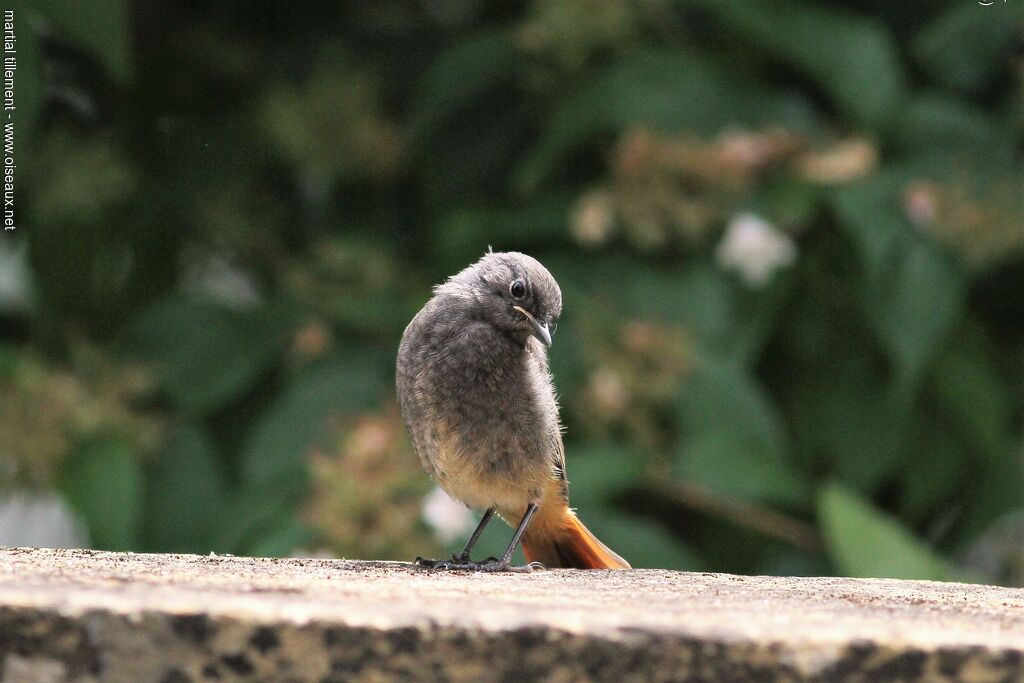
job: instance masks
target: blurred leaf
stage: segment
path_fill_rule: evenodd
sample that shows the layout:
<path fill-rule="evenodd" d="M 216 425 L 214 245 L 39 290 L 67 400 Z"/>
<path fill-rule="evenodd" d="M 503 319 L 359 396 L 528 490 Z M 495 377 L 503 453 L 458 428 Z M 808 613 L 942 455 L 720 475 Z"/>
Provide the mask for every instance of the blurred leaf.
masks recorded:
<path fill-rule="evenodd" d="M 769 398 L 747 373 L 733 364 L 704 355 L 688 379 L 680 394 L 678 409 L 684 428 L 700 431 L 737 431 L 749 436 L 753 439 L 772 448 L 779 449 L 783 447 L 785 438 L 780 420 Z"/>
<path fill-rule="evenodd" d="M 135 456 L 125 445 L 114 439 L 104 439 L 90 442 L 80 447 L 66 464 L 61 479 L 61 490 L 70 506 L 84 518 L 95 546 L 107 550 L 130 550 L 136 548 L 143 493 L 143 480 L 139 464 Z"/>
<path fill-rule="evenodd" d="M 314 538 L 314 534 L 293 515 L 287 515 L 274 519 L 272 524 L 261 529 L 257 537 L 248 543 L 244 549 L 246 555 L 261 557 L 289 557 L 297 550 L 306 549 Z"/>
<path fill-rule="evenodd" d="M 902 390 L 908 390 L 916 384 L 922 371 L 935 354 L 938 347 L 960 317 L 966 294 L 963 274 L 931 244 L 919 242 L 913 245 L 895 267 L 887 284 L 873 289 L 868 293 L 867 307 L 871 314 L 871 322 L 896 363 Z"/>
<path fill-rule="evenodd" d="M 991 114 L 967 101 L 960 99 L 933 94 L 920 94 L 911 99 L 901 110 L 893 130 L 892 142 L 900 150 L 913 154 L 912 160 L 933 171 L 947 167 L 950 161 L 966 157 L 991 161 L 992 157 L 1007 153 L 999 147 L 1013 147 L 1006 139 L 1001 137 Z"/>
<path fill-rule="evenodd" d="M 1000 3 L 999 7 L 979 7 L 977 3 L 954 3 L 944 12 L 927 24 L 913 41 L 912 50 L 917 59 L 934 79 L 950 87 L 969 92 L 978 92 L 1000 75 L 1000 66 L 1004 74 L 1009 69 L 1014 47 L 1017 42 L 1024 11 L 1019 3 Z"/>
<path fill-rule="evenodd" d="M 509 170 L 521 157 L 523 147 L 535 138 L 536 105 L 510 91 L 503 92 L 501 97 L 486 98 L 471 109 L 454 113 L 450 124 L 440 128 L 431 139 L 429 153 L 420 154 L 417 177 L 417 191 L 434 216 L 452 211 L 454 206 L 460 204 L 472 206 L 505 194 L 509 186 Z"/>
<path fill-rule="evenodd" d="M 18 347 L 4 343 L 0 343 L 0 379 L 8 380 L 15 377 L 16 373 L 23 362 L 23 355 L 19 352 Z"/>
<path fill-rule="evenodd" d="M 26 193 L 25 214 L 33 224 L 29 253 L 34 288 L 39 298 L 38 310 L 41 317 L 53 317 L 53 325 L 60 325 L 69 318 L 78 319 L 101 337 L 109 336 L 112 321 L 122 319 L 124 306 L 143 289 L 130 287 L 142 268 L 148 281 L 159 269 L 144 268 L 136 241 L 138 235 L 149 233 L 145 228 L 126 232 L 126 218 L 139 183 L 138 170 L 121 144 L 105 134 L 82 137 L 70 135 L 62 126 L 43 136 L 22 168 L 19 161 L 18 177 L 34 190 Z"/>
<path fill-rule="evenodd" d="M 768 559 L 764 565 L 764 570 L 758 573 L 773 576 L 796 576 L 817 577 L 830 575 L 831 570 L 826 559 L 817 553 L 812 554 L 801 551 L 787 549 Z"/>
<path fill-rule="evenodd" d="M 637 453 L 625 448 L 610 444 L 599 444 L 584 448 L 577 447 L 567 454 L 567 466 L 571 504 L 582 508 L 597 507 L 608 503 L 611 498 L 639 485 L 644 472 L 644 459 Z"/>
<path fill-rule="evenodd" d="M 812 395 L 804 395 L 804 401 L 811 402 L 818 419 L 814 425 L 807 427 L 818 432 L 823 446 L 834 459 L 832 467 L 843 482 L 859 492 L 871 493 L 902 465 L 905 454 L 906 423 L 910 421 L 894 407 L 885 382 L 878 377 L 862 356 L 840 356 L 826 375 L 821 378 Z"/>
<path fill-rule="evenodd" d="M 700 346 L 741 366 L 754 361 L 779 322 L 779 313 L 791 288 L 784 279 L 779 279 L 763 288 L 755 291 L 739 285 L 728 273 L 710 263 L 697 263 L 686 269 L 680 276 L 663 281 L 664 289 L 651 282 L 646 296 L 639 290 L 635 291 L 637 310 L 648 310 L 651 317 L 684 323 L 689 331 L 696 333 Z M 665 291 L 664 299 L 658 295 Z"/>
<path fill-rule="evenodd" d="M 819 499 L 819 513 L 829 552 L 838 569 L 843 575 L 861 577 L 944 580 L 950 575 L 941 558 L 925 544 L 892 518 L 852 492 L 836 484 L 829 484 L 822 488 Z"/>
<path fill-rule="evenodd" d="M 424 144 L 429 143 L 429 135 L 451 114 L 486 97 L 487 93 L 499 87 L 516 76 L 514 69 L 517 53 L 512 37 L 507 30 L 484 31 L 461 39 L 436 58 L 420 80 L 410 108 L 411 113 L 409 126 L 415 139 Z"/>
<path fill-rule="evenodd" d="M 779 452 L 738 430 L 734 431 L 704 431 L 683 438 L 681 446 L 676 453 L 673 474 L 678 477 L 695 482 L 717 492 L 743 499 L 795 505 L 802 505 L 807 499 L 808 487 L 784 460 Z"/>
<path fill-rule="evenodd" d="M 900 170 L 884 169 L 860 182 L 837 191 L 833 196 L 833 204 L 843 230 L 848 234 L 857 250 L 869 281 L 878 280 L 909 241 L 912 236 L 909 225 L 901 209 L 901 191 L 913 177 Z"/>
<path fill-rule="evenodd" d="M 129 10 L 127 0 L 91 0 L 87 3 L 67 2 L 60 0 L 35 0 L 33 6 L 63 31 L 73 43 L 97 59 L 115 80 L 124 83 L 132 76 L 129 27 Z"/>
<path fill-rule="evenodd" d="M 900 473 L 901 490 L 899 500 L 899 512 L 902 518 L 915 523 L 922 523 L 937 512 L 948 513 L 958 518 L 964 514 L 957 501 L 963 495 L 965 446 L 959 431 L 944 418 L 934 414 L 924 415 L 916 414 L 906 416 L 909 446 Z M 928 407 L 918 412 L 930 411 Z"/>
<path fill-rule="evenodd" d="M 991 459 L 1002 459 L 1015 442 L 1011 429 L 1013 418 L 1009 390 L 990 358 L 988 350 L 979 337 L 980 329 L 975 334 L 958 337 L 948 352 L 938 360 L 933 375 L 937 398 L 947 417 L 973 445 L 979 454 Z"/>
<path fill-rule="evenodd" d="M 163 386 L 176 406 L 189 413 L 203 414 L 220 408 L 249 390 L 263 375 L 288 341 L 291 328 L 291 316 L 285 311 L 269 308 L 256 311 L 238 311 L 210 303 L 189 300 L 178 297 L 147 308 L 130 326 L 126 334 L 126 347 L 135 356 L 158 365 Z"/>
<path fill-rule="evenodd" d="M 378 406 L 385 388 L 387 375 L 380 366 L 380 356 L 350 351 L 344 355 L 327 360 L 308 370 L 290 384 L 286 392 L 259 417 L 243 448 L 242 461 L 243 486 L 248 490 L 261 491 L 281 499 L 293 499 L 306 483 L 306 458 L 310 451 L 329 431 L 329 419 L 343 416 Z"/>
<path fill-rule="evenodd" d="M 960 317 L 966 294 L 964 273 L 937 247 L 912 233 L 902 210 L 901 194 L 909 176 L 899 170 L 877 174 L 872 178 L 835 194 L 835 205 L 844 227 L 859 250 L 866 274 L 862 295 L 869 321 L 893 360 L 899 375 L 899 392 L 911 391 L 939 345 Z"/>
<path fill-rule="evenodd" d="M 527 192 L 537 189 L 571 150 L 603 133 L 616 132 L 631 126 L 642 126 L 666 133 L 690 131 L 709 136 L 728 126 L 757 126 L 771 124 L 807 128 L 814 119 L 804 101 L 764 87 L 754 78 L 732 72 L 718 64 L 676 51 L 642 51 L 619 60 L 584 84 L 555 111 L 539 141 L 527 156 L 517 174 L 516 185 Z"/>
<path fill-rule="evenodd" d="M 676 454 L 672 474 L 706 486 L 716 491 L 746 499 L 802 504 L 810 494 L 807 484 L 786 460 L 786 441 L 780 420 L 770 400 L 746 374 L 731 364 L 704 358 L 682 388 L 677 407 L 682 432 L 680 449 Z"/>
<path fill-rule="evenodd" d="M 814 78 L 831 96 L 839 107 L 858 124 L 876 129 L 882 127 L 900 104 L 904 95 L 905 79 L 894 40 L 886 26 L 873 19 L 852 15 L 834 8 L 805 2 L 744 0 L 723 2 L 700 0 L 699 5 L 717 16 L 749 41 Z"/>
<path fill-rule="evenodd" d="M 756 213 L 773 217 L 775 222 L 782 228 L 795 231 L 811 223 L 816 213 L 820 210 L 823 194 L 820 187 L 792 176 L 768 177 L 760 188 L 755 201 L 764 208 Z"/>
<path fill-rule="evenodd" d="M 213 540 L 223 517 L 223 503 L 226 493 L 223 476 L 216 458 L 217 454 L 206 432 L 199 427 L 189 425 L 178 428 L 170 437 L 146 472 L 145 533 L 148 547 L 158 552 L 179 552 L 206 553 L 214 549 Z"/>
<path fill-rule="evenodd" d="M 497 251 L 514 250 L 528 252 L 537 249 L 551 248 L 552 243 L 567 240 L 566 218 L 570 209 L 572 197 L 562 193 L 547 193 L 526 204 L 507 208 L 479 209 L 464 209 L 455 213 L 442 215 L 435 228 L 435 237 L 439 251 L 451 262 L 451 268 L 458 269 L 480 257 L 489 246 Z M 486 226 L 486 233 L 481 231 L 482 226 Z"/>
<path fill-rule="evenodd" d="M 223 518 L 219 520 L 216 536 L 213 541 L 212 550 L 218 553 L 244 554 L 261 539 L 268 529 L 273 529 L 281 523 L 281 519 L 294 515 L 296 504 L 293 496 L 287 497 L 268 495 L 268 491 L 261 489 L 244 489 L 240 491 L 233 491 L 228 494 L 223 502 Z"/>
<path fill-rule="evenodd" d="M 616 287 L 626 285 L 624 307 L 640 318 L 650 317 L 668 322 L 682 323 L 710 346 L 720 349 L 715 342 L 728 342 L 735 332 L 736 292 L 730 283 L 728 275 L 708 262 L 700 261 L 683 270 L 660 270 L 650 266 L 638 269 L 629 278 L 623 274 L 622 280 L 614 283 Z"/>

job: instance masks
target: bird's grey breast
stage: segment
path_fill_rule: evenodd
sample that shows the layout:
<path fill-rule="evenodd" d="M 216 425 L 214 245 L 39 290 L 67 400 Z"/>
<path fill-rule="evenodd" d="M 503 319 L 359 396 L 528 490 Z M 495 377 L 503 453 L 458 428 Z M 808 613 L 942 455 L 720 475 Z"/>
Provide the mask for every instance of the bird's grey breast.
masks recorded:
<path fill-rule="evenodd" d="M 443 302 L 432 302 L 411 326 L 399 355 L 399 366 L 407 356 L 411 370 L 403 373 L 399 368 L 399 393 L 408 397 L 403 399 L 403 410 L 418 451 L 422 448 L 430 452 L 419 454 L 434 460 L 434 468 L 444 459 L 452 466 L 459 464 L 471 465 L 483 476 L 514 476 L 517 468 L 532 463 L 550 463 L 552 435 L 558 431 L 557 409 L 540 348 L 526 349 L 488 323 Z"/>

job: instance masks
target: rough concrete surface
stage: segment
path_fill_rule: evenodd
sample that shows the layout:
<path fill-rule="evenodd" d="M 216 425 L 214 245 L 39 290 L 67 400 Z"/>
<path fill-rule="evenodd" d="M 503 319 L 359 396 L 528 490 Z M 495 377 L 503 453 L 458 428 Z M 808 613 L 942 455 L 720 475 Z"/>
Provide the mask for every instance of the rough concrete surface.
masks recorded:
<path fill-rule="evenodd" d="M 600 571 L 555 570 L 523 574 L 434 573 L 405 564 L 311 559 L 273 559 L 0 548 L 0 670 L 3 681 L 111 681 L 176 683 L 235 680 L 287 681 L 414 680 L 494 681 L 912 681 L 1024 681 L 1024 589 L 937 582 L 859 579 L 750 577 L 652 570 Z"/>

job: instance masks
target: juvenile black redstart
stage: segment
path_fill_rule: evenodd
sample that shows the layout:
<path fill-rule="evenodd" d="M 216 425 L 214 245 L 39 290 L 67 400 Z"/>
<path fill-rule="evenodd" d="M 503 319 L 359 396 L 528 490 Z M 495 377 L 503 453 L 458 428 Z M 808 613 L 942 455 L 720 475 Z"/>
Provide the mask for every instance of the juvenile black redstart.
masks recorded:
<path fill-rule="evenodd" d="M 562 305 L 561 290 L 548 270 L 534 258 L 520 253 L 486 253 L 484 257 L 435 288 L 434 295 L 405 329 L 397 357 L 396 384 L 402 415 L 424 469 L 451 497 L 486 512 L 461 553 L 446 561 L 416 559 L 418 565 L 432 568 L 490 571 L 529 571 L 539 564 L 550 567 L 629 569 L 629 564 L 595 538 L 568 506 L 568 486 L 558 409 L 546 355 Z M 503 556 L 474 563 L 469 552 L 495 512 L 516 530 Z M 511 557 L 520 541 L 529 565 L 511 566 Z"/>

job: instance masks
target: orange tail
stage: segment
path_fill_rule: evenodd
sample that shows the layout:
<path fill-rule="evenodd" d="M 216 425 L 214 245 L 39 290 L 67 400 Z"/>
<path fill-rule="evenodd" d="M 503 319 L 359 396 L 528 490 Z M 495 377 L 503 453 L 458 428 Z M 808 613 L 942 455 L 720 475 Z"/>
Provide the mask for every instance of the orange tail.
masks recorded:
<path fill-rule="evenodd" d="M 564 514 L 554 523 L 542 524 L 535 527 L 531 524 L 522 538 L 522 548 L 528 562 L 538 561 L 549 568 L 606 569 L 631 569 L 630 564 L 603 544 L 591 533 L 571 510 L 566 509 Z"/>

